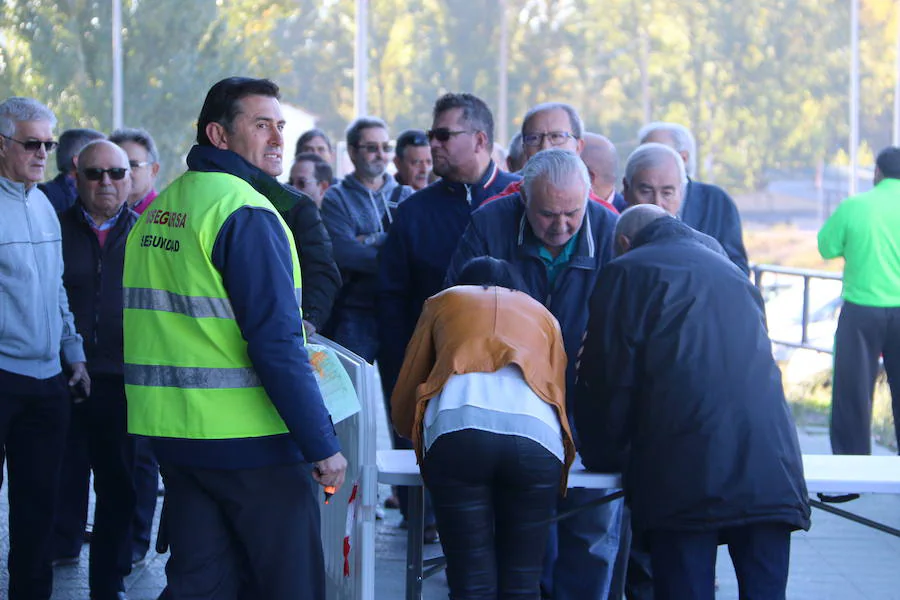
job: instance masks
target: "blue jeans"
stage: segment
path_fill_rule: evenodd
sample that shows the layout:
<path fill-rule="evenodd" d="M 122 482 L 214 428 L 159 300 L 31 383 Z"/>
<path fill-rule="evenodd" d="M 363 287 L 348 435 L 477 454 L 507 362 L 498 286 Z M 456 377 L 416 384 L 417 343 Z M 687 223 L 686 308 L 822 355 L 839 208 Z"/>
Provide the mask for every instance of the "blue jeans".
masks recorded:
<path fill-rule="evenodd" d="M 685 598 L 696 600 L 715 600 L 715 568 L 718 544 L 727 543 L 737 577 L 740 600 L 785 600 L 788 579 L 791 529 L 785 524 L 763 523 L 740 527 L 700 532 L 668 531 L 656 530 L 646 534 L 651 557 L 654 585 L 654 600 L 679 600 Z"/>
<path fill-rule="evenodd" d="M 422 475 L 432 497 L 442 544 L 447 561 L 447 575 L 451 600 L 532 600 L 538 597 L 542 560 L 559 485 L 562 468 L 562 462 L 537 442 L 522 437 L 472 429 L 465 429 L 442 435 L 433 443 L 423 462 Z"/>
<path fill-rule="evenodd" d="M 605 600 L 609 597 L 619 548 L 624 505 L 622 498 L 612 502 L 579 512 L 558 522 L 556 528 L 556 546 L 548 549 L 548 554 L 555 552 L 555 560 L 545 560 L 544 571 L 542 582 L 546 592 L 551 593 L 554 600 Z M 559 500 L 556 508 L 559 513 L 565 512 L 614 492 L 615 490 L 569 489 L 566 497 Z"/>

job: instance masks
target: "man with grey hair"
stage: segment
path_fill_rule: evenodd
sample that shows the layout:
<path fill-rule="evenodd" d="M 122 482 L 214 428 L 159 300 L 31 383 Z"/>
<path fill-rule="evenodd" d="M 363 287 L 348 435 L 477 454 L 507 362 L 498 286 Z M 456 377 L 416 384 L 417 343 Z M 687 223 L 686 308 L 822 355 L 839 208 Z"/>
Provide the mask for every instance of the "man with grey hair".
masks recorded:
<path fill-rule="evenodd" d="M 547 102 L 532 107 L 524 116 L 521 130 L 524 158 L 526 162 L 540 151 L 553 148 L 566 150 L 580 156 L 585 146 L 583 122 L 574 107 L 569 104 L 560 102 Z M 590 199 L 602 205 L 617 214 L 618 212 L 607 200 L 594 194 L 593 190 L 589 190 Z M 514 182 L 493 199 L 518 192 L 521 183 Z"/>
<path fill-rule="evenodd" d="M 652 598 L 714 598 L 716 550 L 719 544 L 728 544 L 742 598 L 785 599 L 792 531 L 810 526 L 810 513 L 798 439 L 766 330 L 764 301 L 751 281 L 730 263 L 718 243 L 654 206 L 637 206 L 624 211 L 616 231 L 620 256 L 603 268 L 594 293 L 573 397 L 579 450 L 587 469 L 621 473 L 635 539 L 646 544 L 653 573 Z"/>
<path fill-rule="evenodd" d="M 48 108 L 33 98 L 13 97 L 0 103 L 0 224 L 0 445 L 8 458 L 10 542 L 8 599 L 50 599 L 52 589 L 51 544 L 59 475 L 72 402 L 67 387 L 89 395 L 90 384 L 81 337 L 77 332 L 63 283 L 62 241 L 59 222 L 51 204 L 35 184 L 43 180 L 48 154 L 58 145 L 51 134 L 57 119 Z M 61 357 L 71 373 L 66 386 Z"/>
<path fill-rule="evenodd" d="M 110 141 L 118 145 L 127 153 L 132 183 L 131 192 L 127 201 L 130 208 L 140 215 L 147 209 L 158 194 L 155 188 L 155 181 L 160 169 L 159 154 L 155 143 L 149 132 L 143 129 L 135 128 L 123 128 L 115 131 L 109 136 Z"/>
<path fill-rule="evenodd" d="M 524 181 L 521 192 L 490 202 L 474 213 L 454 255 L 447 274 L 446 285 L 454 284 L 462 266 L 471 258 L 485 255 L 511 262 L 518 268 L 526 284 L 526 292 L 546 306 L 559 321 L 569 362 L 567 373 L 567 389 L 574 389 L 576 359 L 588 318 L 588 303 L 601 269 L 613 256 L 613 233 L 617 216 L 596 202 L 589 201 L 590 181 L 586 166 L 571 149 L 552 148 L 535 153 L 523 169 Z M 542 584 L 544 591 L 557 600 L 606 600 L 612 591 L 612 597 L 621 597 L 621 590 L 611 590 L 620 537 L 623 504 L 618 501 L 580 511 L 558 523 L 556 543 L 549 547 Z M 562 513 L 596 500 L 606 494 L 605 490 L 572 489 L 559 501 L 558 510 Z"/>
<path fill-rule="evenodd" d="M 581 158 L 587 167 L 591 178 L 592 193 L 610 203 L 620 212 L 625 210 L 626 206 L 623 195 L 615 190 L 619 160 L 615 145 L 606 137 L 602 135 L 588 132 L 584 134 L 585 144 L 581 154 Z"/>
<path fill-rule="evenodd" d="M 721 243 L 733 263 L 749 275 L 749 264 L 742 236 L 742 227 L 739 213 L 734 202 L 726 192 L 717 186 L 694 180 L 696 169 L 696 143 L 694 137 L 686 127 L 677 123 L 655 122 L 644 126 L 639 133 L 640 144 L 654 142 L 664 144 L 674 149 L 679 155 L 686 166 L 688 178 L 680 208 L 675 214 L 684 222 L 698 231 L 705 233 Z"/>
<path fill-rule="evenodd" d="M 38 186 L 44 193 L 58 213 L 68 209 L 75 201 L 77 194 L 75 177 L 76 173 L 75 159 L 83 147 L 91 141 L 105 138 L 104 134 L 96 130 L 84 128 L 66 130 L 60 135 L 58 147 L 56 153 L 56 162 L 58 174 L 55 178 Z"/>

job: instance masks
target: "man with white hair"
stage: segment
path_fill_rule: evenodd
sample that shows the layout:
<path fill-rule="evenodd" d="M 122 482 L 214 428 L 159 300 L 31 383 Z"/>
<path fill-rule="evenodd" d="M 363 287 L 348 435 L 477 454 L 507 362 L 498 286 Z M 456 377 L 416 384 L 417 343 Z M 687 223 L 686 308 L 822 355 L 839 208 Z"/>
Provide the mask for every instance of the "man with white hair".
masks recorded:
<path fill-rule="evenodd" d="M 68 386 L 82 385 L 84 393 L 91 392 L 81 337 L 77 332 L 62 279 L 63 265 L 60 225 L 53 207 L 36 184 L 43 180 L 48 156 L 58 144 L 51 135 L 57 120 L 51 110 L 33 98 L 13 97 L 0 103 L 0 224 L 0 447 L 5 450 L 9 480 L 10 542 L 8 599 L 50 599 L 52 589 L 51 544 L 59 473 L 64 452 L 71 403 L 60 357 L 72 371 Z"/>
<path fill-rule="evenodd" d="M 711 224 L 722 223 L 714 219 L 692 224 L 684 219 L 686 202 L 693 202 L 689 215 L 698 215 L 696 208 L 702 205 L 707 207 L 724 206 L 721 202 L 709 201 L 685 200 L 686 194 L 696 183 L 689 180 L 682 155 L 666 144 L 650 142 L 638 147 L 627 159 L 623 184 L 626 204 L 630 206 L 641 204 L 656 204 L 695 229 L 715 239 L 722 245 L 731 261 L 746 274 L 749 270 L 739 231 L 740 223 L 736 208 L 733 212 L 735 219 L 725 219 L 737 226 L 738 234 L 732 235 L 734 228 L 707 227 Z M 704 209 L 707 215 L 712 214 L 712 209 Z"/>
<path fill-rule="evenodd" d="M 741 221 L 736 205 L 729 195 L 720 187 L 694 180 L 696 173 L 696 141 L 689 129 L 677 123 L 655 122 L 644 126 L 640 131 L 638 136 L 641 144 L 654 142 L 666 145 L 675 150 L 686 165 L 687 181 L 680 208 L 674 215 L 696 230 L 705 233 L 720 242 L 731 260 L 743 271 L 749 275 L 749 267 L 746 250 L 743 243 Z"/>
<path fill-rule="evenodd" d="M 526 284 L 526 292 L 546 306 L 559 321 L 569 362 L 567 373 L 567 389 L 574 389 L 575 363 L 588 316 L 588 303 L 601 269 L 612 257 L 613 231 L 617 218 L 615 213 L 588 199 L 590 184 L 587 169 L 575 152 L 558 147 L 535 153 L 523 170 L 524 181 L 520 193 L 488 203 L 474 213 L 451 262 L 446 281 L 448 285 L 454 284 L 462 266 L 471 258 L 485 255 L 511 262 L 518 268 Z M 557 523 L 557 547 L 551 548 L 552 578 L 545 578 L 543 590 L 557 600 L 605 600 L 609 596 L 619 545 L 622 510 L 622 502 L 613 502 L 582 511 Z M 602 497 L 607 491 L 573 489 L 559 501 L 558 510 L 562 513 Z M 621 597 L 621 590 L 614 590 L 613 597 Z"/>
<path fill-rule="evenodd" d="M 580 452 L 586 468 L 603 472 L 621 472 L 635 538 L 648 546 L 653 572 L 653 599 L 714 599 L 716 553 L 719 544 L 728 544 L 742 598 L 784 599 L 788 575 L 791 532 L 810 526 L 810 513 L 798 439 L 767 333 L 763 300 L 753 283 L 730 263 L 718 243 L 654 206 L 638 206 L 625 210 L 616 229 L 617 257 L 602 270 L 592 300 L 576 388 L 572 392 Z"/>

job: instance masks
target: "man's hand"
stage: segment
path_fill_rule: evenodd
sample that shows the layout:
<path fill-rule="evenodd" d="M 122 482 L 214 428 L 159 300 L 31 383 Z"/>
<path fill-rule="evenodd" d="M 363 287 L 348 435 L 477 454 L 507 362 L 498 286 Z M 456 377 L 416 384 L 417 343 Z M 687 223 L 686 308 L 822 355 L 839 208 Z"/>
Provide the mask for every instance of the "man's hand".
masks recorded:
<path fill-rule="evenodd" d="M 73 373 L 68 382 L 69 387 L 73 387 L 81 381 L 86 395 L 90 397 L 91 385 L 91 381 L 86 366 L 86 362 L 78 362 L 70 364 L 73 372 Z"/>
<path fill-rule="evenodd" d="M 312 474 L 313 478 L 322 486 L 332 486 L 339 489 L 344 482 L 347 465 L 347 461 L 339 451 L 335 455 L 320 461 L 316 462 Z"/>

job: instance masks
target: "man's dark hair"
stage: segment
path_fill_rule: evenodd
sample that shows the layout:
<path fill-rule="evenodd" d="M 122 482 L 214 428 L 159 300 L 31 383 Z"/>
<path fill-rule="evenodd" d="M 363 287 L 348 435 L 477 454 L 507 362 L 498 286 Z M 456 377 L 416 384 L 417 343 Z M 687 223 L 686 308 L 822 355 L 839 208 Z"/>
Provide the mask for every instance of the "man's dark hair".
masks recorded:
<path fill-rule="evenodd" d="M 67 173 L 75 168 L 74 159 L 85 145 L 92 141 L 107 138 L 104 134 L 93 129 L 83 128 L 64 130 L 59 139 L 59 145 L 56 152 L 56 162 L 59 173 Z"/>
<path fill-rule="evenodd" d="M 330 184 L 333 178 L 333 171 L 331 166 L 320 156 L 312 152 L 307 152 L 295 155 L 294 162 L 311 162 L 314 166 L 314 175 L 317 183 L 326 182 Z"/>
<path fill-rule="evenodd" d="M 331 140 L 323 130 L 319 128 L 313 128 L 303 133 L 298 139 L 295 148 L 295 156 L 303 153 L 302 147 L 314 139 L 318 137 L 323 139 L 331 152 L 335 151 L 334 150 Z"/>
<path fill-rule="evenodd" d="M 356 148 L 360 142 L 362 136 L 362 132 L 367 129 L 380 128 L 386 131 L 388 130 L 387 124 L 382 119 L 375 117 L 360 117 L 353 121 L 346 131 L 346 142 L 348 147 Z"/>
<path fill-rule="evenodd" d="M 265 96 L 280 99 L 279 87 L 273 82 L 267 79 L 258 79 L 243 77 L 230 77 L 220 81 L 211 87 L 205 100 L 198 119 L 197 130 L 197 143 L 202 146 L 211 146 L 212 144 L 206 133 L 207 125 L 214 122 L 222 125 L 229 133 L 233 131 L 233 124 L 240 111 L 240 100 L 248 96 Z"/>
<path fill-rule="evenodd" d="M 488 152 L 492 151 L 494 139 L 494 123 L 491 111 L 485 102 L 479 98 L 469 93 L 447 93 L 439 98 L 436 102 L 432 113 L 435 119 L 441 114 L 449 110 L 458 108 L 462 109 L 463 120 L 475 130 L 484 132 L 488 140 Z"/>
<path fill-rule="evenodd" d="M 884 149 L 879 153 L 876 161 L 876 165 L 884 178 L 900 179 L 900 147 L 891 146 Z"/>
<path fill-rule="evenodd" d="M 159 154 L 155 143 L 149 132 L 141 128 L 121 128 L 112 132 L 109 137 L 109 141 L 121 146 L 122 143 L 127 142 L 135 143 L 145 148 L 152 163 L 159 163 Z"/>
<path fill-rule="evenodd" d="M 402 159 L 407 147 L 428 147 L 429 143 L 425 131 L 418 129 L 409 129 L 402 132 L 397 138 L 395 151 L 397 158 Z"/>
<path fill-rule="evenodd" d="M 524 291 L 525 285 L 523 278 L 515 266 L 507 261 L 487 256 L 482 256 L 471 259 L 464 264 L 456 281 L 456 285 L 479 285 L 485 287 L 497 286 L 519 291 Z"/>

